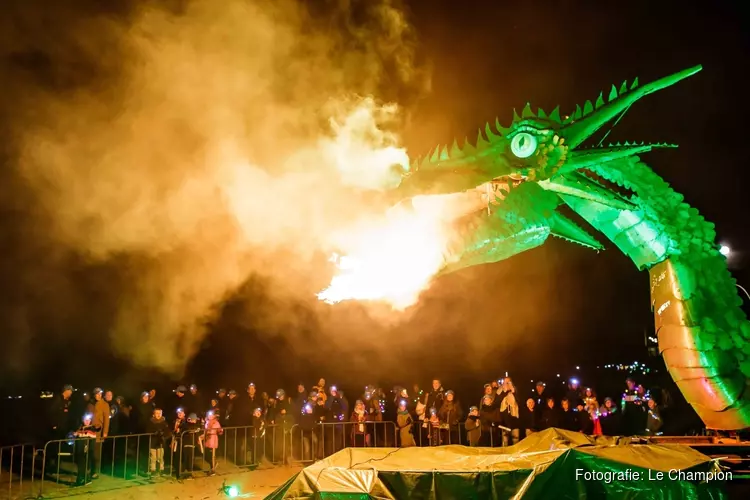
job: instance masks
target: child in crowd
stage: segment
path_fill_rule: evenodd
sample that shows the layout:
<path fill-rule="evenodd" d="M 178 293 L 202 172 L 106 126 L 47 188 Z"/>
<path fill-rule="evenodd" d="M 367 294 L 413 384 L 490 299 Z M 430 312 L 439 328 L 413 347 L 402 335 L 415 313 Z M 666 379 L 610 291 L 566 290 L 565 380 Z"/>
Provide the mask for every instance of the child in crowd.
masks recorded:
<path fill-rule="evenodd" d="M 203 436 L 202 436 L 206 453 L 210 453 L 211 458 L 209 475 L 215 475 L 217 463 L 216 456 L 216 451 L 219 445 L 219 435 L 223 434 L 223 430 L 218 419 L 213 411 L 209 411 L 206 415 L 205 431 Z"/>

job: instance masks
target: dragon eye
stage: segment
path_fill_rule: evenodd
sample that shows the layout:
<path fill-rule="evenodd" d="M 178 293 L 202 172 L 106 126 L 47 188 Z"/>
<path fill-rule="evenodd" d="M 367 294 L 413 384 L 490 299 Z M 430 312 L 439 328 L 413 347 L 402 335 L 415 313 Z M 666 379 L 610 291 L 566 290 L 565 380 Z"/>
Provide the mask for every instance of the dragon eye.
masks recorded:
<path fill-rule="evenodd" d="M 513 154 L 519 158 L 527 158 L 535 152 L 537 148 L 537 140 L 535 136 L 526 132 L 521 132 L 514 136 L 511 142 L 511 150 Z"/>

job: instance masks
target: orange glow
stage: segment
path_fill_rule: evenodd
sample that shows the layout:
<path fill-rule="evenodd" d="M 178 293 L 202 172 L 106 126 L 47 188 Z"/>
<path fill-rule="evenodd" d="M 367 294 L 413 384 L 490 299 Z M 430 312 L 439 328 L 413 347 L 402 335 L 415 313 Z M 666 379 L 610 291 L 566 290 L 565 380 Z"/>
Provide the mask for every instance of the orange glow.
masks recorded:
<path fill-rule="evenodd" d="M 426 211 L 410 210 L 397 206 L 381 219 L 362 223 L 338 236 L 338 247 L 346 252 L 343 256 L 333 255 L 339 271 L 332 280 L 330 286 L 318 295 L 318 299 L 331 303 L 354 299 L 383 301 L 398 309 L 405 309 L 416 302 L 421 292 L 427 288 L 432 278 L 444 265 L 444 253 L 447 247 L 448 233 L 439 211 L 433 210 Z"/>

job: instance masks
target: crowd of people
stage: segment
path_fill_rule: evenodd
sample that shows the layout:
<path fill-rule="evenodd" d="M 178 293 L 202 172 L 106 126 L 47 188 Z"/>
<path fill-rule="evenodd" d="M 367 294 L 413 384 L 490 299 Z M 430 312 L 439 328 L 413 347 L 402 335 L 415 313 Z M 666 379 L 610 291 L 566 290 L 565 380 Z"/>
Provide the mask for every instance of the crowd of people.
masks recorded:
<path fill-rule="evenodd" d="M 463 405 L 453 390 L 445 390 L 440 380 L 436 378 L 426 392 L 416 385 L 411 388 L 395 387 L 389 392 L 375 386 L 368 386 L 352 405 L 343 392 L 322 378 L 309 389 L 300 383 L 292 396 L 280 388 L 270 395 L 250 383 L 243 394 L 222 388 L 210 395 L 204 394 L 196 385 L 180 386 L 163 397 L 154 389 L 142 393 L 138 401 L 130 402 L 108 390 L 98 388 L 75 399 L 73 387 L 67 385 L 55 400 L 51 415 L 51 438 L 61 440 L 76 436 L 76 456 L 80 457 L 78 482 L 82 484 L 97 478 L 104 441 L 109 437 L 128 435 L 148 436 L 143 446 L 148 451 L 146 475 L 162 474 L 165 467 L 165 449 L 190 448 L 191 457 L 198 447 L 208 456 L 209 474 L 215 471 L 219 438 L 226 428 L 247 428 L 240 438 L 235 431 L 235 455 L 238 445 L 244 458 L 251 452 L 253 464 L 262 455 L 275 462 L 292 459 L 289 434 L 294 427 L 299 430 L 302 457 L 315 459 L 348 446 L 436 446 L 448 444 L 463 444 L 471 446 L 508 446 L 533 433 L 552 427 L 594 435 L 656 435 L 661 433 L 663 422 L 659 405 L 640 384 L 630 377 L 620 398 L 606 397 L 600 401 L 594 388 L 582 386 L 577 379 L 570 379 L 563 394 L 553 394 L 543 381 L 536 382 L 533 397 L 523 398 L 509 376 L 485 384 L 476 404 Z M 390 434 L 375 424 L 391 421 L 397 432 Z M 184 453 L 180 471 L 191 471 Z M 189 442 L 183 439 L 187 432 L 191 434 Z"/>

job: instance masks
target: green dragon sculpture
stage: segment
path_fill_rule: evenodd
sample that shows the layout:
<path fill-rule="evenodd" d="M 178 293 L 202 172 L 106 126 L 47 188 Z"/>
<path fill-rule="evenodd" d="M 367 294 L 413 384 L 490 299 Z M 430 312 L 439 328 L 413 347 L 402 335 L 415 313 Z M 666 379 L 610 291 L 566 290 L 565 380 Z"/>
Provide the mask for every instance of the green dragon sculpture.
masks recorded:
<path fill-rule="evenodd" d="M 750 393 L 747 389 L 750 375 L 750 325 L 740 307 L 742 302 L 715 239 L 714 225 L 706 221 L 637 156 L 656 148 L 675 147 L 669 144 L 628 143 L 584 148 L 582 143 L 610 122 L 613 128 L 628 108 L 643 96 L 670 86 L 702 69 L 699 65 L 640 87 L 637 80 L 610 88 L 606 101 L 603 94 L 579 107 L 569 116 L 561 116 L 558 108 L 548 114 L 527 104 L 508 128 L 487 125 L 474 144 L 440 146 L 424 159 L 413 161 L 394 193 L 397 202 L 418 196 L 457 193 L 487 187 L 487 208 L 465 216 L 459 222 L 459 238 L 452 246 L 442 273 L 476 265 L 497 262 L 542 244 L 551 234 L 596 250 L 604 248 L 594 237 L 555 209 L 564 204 L 606 237 L 635 263 L 639 270 L 649 270 L 652 302 L 660 352 L 673 379 L 708 428 L 726 430 L 750 427 Z"/>

